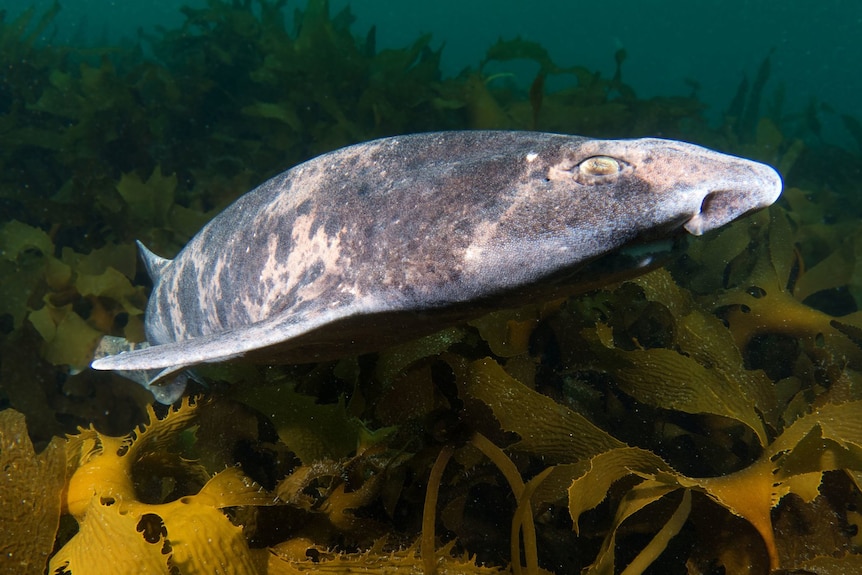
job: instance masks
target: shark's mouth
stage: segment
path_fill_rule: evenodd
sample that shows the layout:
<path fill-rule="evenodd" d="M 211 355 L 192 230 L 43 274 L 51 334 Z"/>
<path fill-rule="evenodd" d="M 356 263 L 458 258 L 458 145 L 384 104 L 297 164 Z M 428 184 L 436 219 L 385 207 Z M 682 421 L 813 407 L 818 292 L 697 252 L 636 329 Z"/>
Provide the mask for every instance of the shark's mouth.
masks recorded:
<path fill-rule="evenodd" d="M 681 232 L 652 240 L 640 239 L 618 250 L 603 255 L 579 268 L 568 276 L 566 283 L 582 287 L 574 293 L 582 292 L 608 284 L 633 278 L 661 266 L 684 251 L 687 244 L 687 234 Z"/>
<path fill-rule="evenodd" d="M 635 244 L 622 249 L 616 256 L 607 256 L 612 260 L 624 265 L 628 269 L 637 269 L 647 267 L 657 262 L 655 260 L 665 260 L 680 250 L 685 243 L 684 236 L 679 236 L 679 239 L 671 238 L 666 238 L 649 242 Z"/>

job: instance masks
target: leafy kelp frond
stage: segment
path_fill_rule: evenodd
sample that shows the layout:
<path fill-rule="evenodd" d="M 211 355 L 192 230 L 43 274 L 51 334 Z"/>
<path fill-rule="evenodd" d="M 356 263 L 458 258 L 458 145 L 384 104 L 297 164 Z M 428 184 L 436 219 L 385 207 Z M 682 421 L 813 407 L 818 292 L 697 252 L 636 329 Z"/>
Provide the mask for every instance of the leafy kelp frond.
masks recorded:
<path fill-rule="evenodd" d="M 0 545 L 0 570 L 26 575 L 44 573 L 57 532 L 60 519 L 62 492 L 66 475 L 66 446 L 60 438 L 55 438 L 37 455 L 28 436 L 24 415 L 8 408 L 0 413 L 0 466 L 4 471 L 0 484 L 0 522 L 3 526 L 3 541 Z"/>
<path fill-rule="evenodd" d="M 495 416 L 505 430 L 517 433 L 521 438 L 512 448 L 538 454 L 549 461 L 570 462 L 589 458 L 612 448 L 623 447 L 622 443 L 590 422 L 583 416 L 528 388 L 505 372 L 497 362 L 489 358 L 466 365 L 457 365 L 456 369 L 466 393 L 490 406 Z"/>
<path fill-rule="evenodd" d="M 722 506 L 751 522 L 763 538 L 773 570 L 779 566 L 779 557 L 772 528 L 771 511 L 785 495 L 793 492 L 809 502 L 815 498 L 824 472 L 839 469 L 858 470 L 862 464 L 862 428 L 857 423 L 862 412 L 862 402 L 853 402 L 848 404 L 828 405 L 798 420 L 765 449 L 761 458 L 745 469 L 725 476 L 710 478 L 691 478 L 678 473 L 653 453 L 630 448 L 609 451 L 591 460 L 589 470 L 573 481 L 569 490 L 569 509 L 575 522 L 587 510 L 599 504 L 613 483 L 632 473 L 641 480 L 621 502 L 614 528 L 606 540 L 602 553 L 594 565 L 598 572 L 613 565 L 613 534 L 623 521 L 650 503 L 679 488 L 691 489 L 703 492 Z"/>
<path fill-rule="evenodd" d="M 128 270 L 128 258 L 135 252 L 132 246 L 112 246 L 84 256 L 66 248 L 58 259 L 55 255 L 54 241 L 43 231 L 14 220 L 0 227 L 0 248 L 4 257 L 0 265 L 8 268 L 9 273 L 0 279 L 0 291 L 4 296 L 0 305 L 0 312 L 12 314 L 14 328 L 19 328 L 25 316 L 43 338 L 42 355 L 50 363 L 81 369 L 88 365 L 100 334 L 113 330 L 117 315 L 122 314 L 126 322 L 125 331 L 129 338 L 141 339 L 143 334 L 141 319 L 145 305 L 143 290 L 131 284 L 130 277 L 134 277 L 134 272 Z M 127 275 L 110 266 L 113 262 L 126 270 Z"/>
<path fill-rule="evenodd" d="M 300 540 L 290 542 L 273 548 L 267 567 L 267 573 L 291 575 L 326 572 L 347 574 L 359 572 L 371 575 L 410 575 L 420 572 L 441 575 L 492 575 L 510 573 L 508 569 L 478 564 L 476 560 L 466 555 L 457 556 L 453 550 L 454 544 L 448 544 L 437 552 L 434 562 L 434 571 L 428 571 L 417 545 L 404 548 L 389 549 L 384 540 L 380 541 L 367 551 L 356 553 L 341 553 L 334 551 L 317 549 L 313 544 Z"/>
<path fill-rule="evenodd" d="M 158 419 L 150 408 L 150 423 L 134 434 L 123 438 L 105 436 L 93 430 L 85 430 L 69 439 L 69 453 L 78 459 L 78 465 L 71 477 L 66 492 L 66 507 L 79 523 L 81 529 L 52 558 L 50 568 L 55 573 L 102 573 L 141 569 L 153 573 L 205 573 L 215 565 L 229 566 L 234 573 L 256 573 L 261 563 L 249 548 L 241 527 L 235 526 L 221 510 L 225 507 L 271 505 L 276 501 L 235 468 L 229 468 L 208 479 L 204 470 L 178 453 L 177 443 L 195 419 L 196 407 L 185 401 L 179 408 Z M 158 485 L 149 485 L 151 475 L 163 478 Z M 196 494 L 192 485 L 203 483 Z M 190 494 L 177 496 L 185 490 L 193 490 Z M 155 501 L 145 501 L 144 492 Z"/>
<path fill-rule="evenodd" d="M 733 338 L 715 317 L 694 305 L 690 297 L 677 286 L 666 271 L 658 270 L 646 276 L 632 281 L 644 289 L 647 300 L 665 305 L 673 315 L 675 349 L 658 348 L 625 350 L 615 347 L 612 331 L 608 326 L 599 324 L 594 333 L 586 334 L 587 339 L 595 337 L 610 354 L 593 344 L 600 366 L 613 376 L 620 389 L 641 402 L 659 407 L 691 413 L 709 413 L 731 418 L 743 423 L 755 432 L 762 446 L 768 444 L 769 436 L 762 414 L 773 427 L 777 424 L 776 399 L 770 382 L 763 372 L 747 370 Z"/>

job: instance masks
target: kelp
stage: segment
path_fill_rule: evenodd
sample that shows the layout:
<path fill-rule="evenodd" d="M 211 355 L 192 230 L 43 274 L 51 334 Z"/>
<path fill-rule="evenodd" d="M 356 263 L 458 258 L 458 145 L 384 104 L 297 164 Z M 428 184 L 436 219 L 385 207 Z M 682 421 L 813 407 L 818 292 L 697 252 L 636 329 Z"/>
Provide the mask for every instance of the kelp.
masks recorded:
<path fill-rule="evenodd" d="M 767 445 L 769 438 L 767 424 L 773 427 L 777 424 L 776 412 L 777 407 L 771 383 L 761 371 L 748 371 L 731 335 L 720 324 L 718 319 L 694 306 L 693 302 L 683 293 L 664 270 L 659 270 L 644 278 L 633 281 L 644 288 L 646 300 L 667 306 L 674 318 L 675 349 L 657 347 L 646 349 L 640 347 L 630 350 L 615 347 L 612 330 L 607 326 L 599 324 L 594 332 L 586 333 L 586 339 L 595 338 L 590 347 L 598 353 L 599 365 L 613 376 L 620 389 L 642 403 L 692 414 L 707 413 L 733 418 L 743 423 L 755 433 L 761 445 Z"/>
<path fill-rule="evenodd" d="M 625 49 L 613 55 L 616 68 L 613 78 L 603 78 L 601 74 L 578 65 L 561 66 L 554 62 L 547 51 L 538 43 L 517 37 L 512 39 L 501 39 L 488 49 L 477 71 L 467 70 L 461 74 L 464 84 L 462 98 L 466 99 L 469 127 L 476 129 L 500 128 L 540 130 L 613 137 L 645 135 L 660 132 L 670 137 L 692 137 L 706 128 L 701 115 L 705 107 L 693 97 L 654 98 L 647 100 L 637 99 L 634 89 L 623 81 L 622 65 L 626 57 Z M 535 78 L 526 91 L 509 82 L 511 74 L 503 72 L 489 74 L 488 69 L 504 69 L 507 64 L 519 61 L 533 62 L 537 67 Z M 571 79 L 566 88 L 546 94 L 545 81 L 549 74 Z"/>
<path fill-rule="evenodd" d="M 565 492 L 576 531 L 579 518 L 606 498 L 613 484 L 633 474 L 639 481 L 619 502 L 615 518 L 590 572 L 611 572 L 614 568 L 617 532 L 628 519 L 679 489 L 701 492 L 732 513 L 747 519 L 762 536 L 772 569 L 779 568 L 780 558 L 770 513 L 786 494 L 794 493 L 810 504 L 818 495 L 824 471 L 855 470 L 862 464 L 858 426 L 860 401 L 826 404 L 811 413 L 800 417 L 773 440 L 752 408 L 758 404 L 750 390 L 771 390 L 762 383 L 748 386 L 746 390 L 725 390 L 720 388 L 746 372 L 729 332 L 714 319 L 709 324 L 677 333 L 679 342 L 695 337 L 703 341 L 713 334 L 720 342 L 679 350 L 703 355 L 689 366 L 690 357 L 674 351 L 679 370 L 669 362 L 643 361 L 631 375 L 645 383 L 677 388 L 692 396 L 703 398 L 704 404 L 690 412 L 710 412 L 759 429 L 757 435 L 765 445 L 758 458 L 739 470 L 713 477 L 692 477 L 679 473 L 654 452 L 624 445 L 590 423 L 559 411 L 561 406 L 513 380 L 490 358 L 473 363 L 463 374 L 467 393 L 489 404 L 504 430 L 516 432 L 521 439 L 510 445 L 509 449 L 528 452 L 547 462 L 561 462 L 545 471 L 549 474 L 537 488 L 534 504 L 560 500 Z M 642 572 L 681 528 L 690 510 L 690 495 L 684 494 L 682 502 L 650 544 L 628 565 L 629 572 Z M 661 269 L 636 282 L 647 287 L 652 296 L 672 305 L 693 304 L 671 293 L 678 289 Z M 632 393 L 626 363 L 604 358 L 600 365 L 615 365 L 613 374 L 623 392 Z M 692 365 L 703 371 L 708 364 L 712 377 L 727 377 L 724 384 L 701 380 L 699 385 L 691 385 Z M 663 401 L 652 401 L 672 409 L 687 409 L 674 401 L 679 392 L 663 393 Z M 544 412 L 546 403 L 556 412 L 552 417 Z M 691 310 L 677 321 L 690 322 Z M 767 408 L 776 401 L 767 394 Z M 578 445 L 569 448 L 559 447 L 573 441 Z M 733 360 L 721 359 L 722 353 L 729 353 Z M 594 349 L 607 344 L 607 336 L 604 343 L 593 343 Z M 656 349 L 639 351 L 648 355 Z"/>
<path fill-rule="evenodd" d="M 416 546 L 394 550 L 389 550 L 381 543 L 364 552 L 356 553 L 335 553 L 331 551 L 319 549 L 302 541 L 297 541 L 272 549 L 273 554 L 267 565 L 267 573 L 291 575 L 326 572 L 339 573 L 350 573 L 359 572 L 374 575 L 410 575 L 418 572 L 425 567 Z M 455 557 L 451 553 L 452 544 L 439 551 L 434 566 L 437 575 L 490 575 L 506 573 L 502 568 L 477 564 L 474 560 L 466 556 Z M 294 547 L 298 547 L 301 553 L 296 553 Z"/>
<path fill-rule="evenodd" d="M 766 335 L 791 337 L 800 343 L 806 354 L 815 362 L 821 361 L 824 354 L 832 354 L 835 360 L 842 361 L 855 370 L 859 370 L 860 354 L 858 335 L 861 324 L 854 304 L 851 311 L 838 309 L 838 317 L 804 304 L 813 295 L 843 286 L 851 293 L 858 293 L 858 279 L 853 271 L 855 265 L 854 246 L 857 233 L 848 227 L 849 238 L 838 238 L 831 234 L 840 234 L 841 223 L 829 229 L 829 240 L 819 235 L 826 229 L 821 222 L 800 215 L 801 211 L 785 212 L 779 208 L 774 208 L 771 219 L 758 215 L 761 223 L 756 229 L 758 249 L 752 250 L 746 245 L 724 246 L 723 253 L 693 252 L 692 256 L 705 262 L 716 256 L 731 262 L 730 274 L 725 276 L 731 283 L 723 293 L 712 294 L 710 303 L 726 320 L 740 349 L 747 349 L 752 342 Z M 809 238 L 809 245 L 814 243 L 814 236 L 831 243 L 840 241 L 843 245 L 809 269 L 807 262 L 824 256 L 818 253 L 807 253 L 793 249 L 793 235 Z M 788 202 L 798 208 L 804 203 L 804 191 L 791 188 L 787 193 Z M 709 274 L 719 271 L 707 265 L 702 270 Z M 836 274 L 836 269 L 844 269 L 843 273 Z"/>
<path fill-rule="evenodd" d="M 348 415 L 343 401 L 333 404 L 318 405 L 312 397 L 296 393 L 292 384 L 278 386 L 274 385 L 260 386 L 238 391 L 243 403 L 266 414 L 275 427 L 281 441 L 303 462 L 308 464 L 325 459 L 339 460 L 346 457 L 356 450 L 363 427 L 361 421 Z"/>
<path fill-rule="evenodd" d="M 79 523 L 79 530 L 53 555 L 49 568 L 52 573 L 97 573 L 142 570 L 149 573 L 204 573 L 219 565 L 234 573 L 256 573 L 264 558 L 257 557 L 248 546 L 242 528 L 234 525 L 221 510 L 228 507 L 272 505 L 273 497 L 248 480 L 235 466 L 211 475 L 199 465 L 182 457 L 182 435 L 194 422 L 196 408 L 187 402 L 160 419 L 150 410 L 150 423 L 124 438 L 109 437 L 90 428 L 68 438 L 67 450 L 70 467 L 73 471 L 64 490 L 63 508 Z"/>
<path fill-rule="evenodd" d="M 377 49 L 375 28 L 356 36 L 349 7 L 332 16 L 326 0 L 313 0 L 287 24 L 285 0 L 211 0 L 183 10 L 184 22 L 176 28 L 141 33 L 131 45 L 82 49 L 41 45 L 60 7 L 0 22 L 0 125 L 5 143 L 0 156 L 0 404 L 11 408 L 0 413 L 0 459 L 7 470 L 2 497 L 4 561 L 29 561 L 36 573 L 51 559 L 53 573 L 149 568 L 153 572 L 416 572 L 461 573 L 618 572 L 765 573 L 771 568 L 828 573 L 858 571 L 860 538 L 859 404 L 862 400 L 859 247 L 858 152 L 825 143 L 818 116 L 833 113 L 857 140 L 859 120 L 812 101 L 798 114 L 786 109 L 783 87 L 771 88 L 769 55 L 750 82 L 744 79 L 718 130 L 707 124 L 695 84 L 687 95 L 641 99 L 625 81 L 626 51 L 608 55 L 615 67 L 611 78 L 582 66 L 559 66 L 541 44 L 526 38 L 500 38 L 477 64 L 446 78 L 431 35 L 422 35 L 402 48 Z M 191 387 L 206 395 L 156 415 L 147 392 L 119 377 L 86 369 L 94 342 L 104 333 L 142 341 L 147 278 L 136 262 L 134 239 L 169 258 L 217 211 L 261 180 L 304 159 L 346 144 L 394 133 L 465 128 L 534 129 L 610 137 L 654 135 L 688 140 L 774 164 L 786 179 L 780 204 L 698 240 L 664 270 L 574 298 L 501 311 L 461 326 L 375 354 L 312 366 L 260 367 L 233 365 L 202 367 Z M 536 75 L 521 82 L 511 71 L 527 61 Z"/>
<path fill-rule="evenodd" d="M 593 567 L 597 573 L 613 568 L 613 535 L 623 521 L 647 505 L 680 488 L 701 491 L 731 512 L 751 522 L 764 540 L 772 569 L 779 568 L 780 558 L 772 528 L 771 511 L 785 495 L 793 492 L 810 504 L 818 495 L 823 472 L 838 469 L 857 470 L 862 463 L 857 425 L 862 402 L 852 402 L 838 405 L 832 404 L 799 419 L 763 451 L 762 457 L 748 467 L 725 476 L 709 478 L 690 478 L 678 473 L 652 453 L 630 448 L 606 452 L 590 461 L 589 471 L 574 480 L 569 489 L 569 509 L 575 523 L 583 512 L 600 504 L 611 484 L 628 475 L 634 475 L 642 479 L 625 497 L 618 508 L 612 531 Z"/>
<path fill-rule="evenodd" d="M 115 329 L 118 317 L 122 315 L 123 329 L 130 339 L 140 341 L 143 337 L 142 317 L 146 299 L 143 288 L 131 284 L 134 274 L 127 264 L 134 252 L 132 245 L 112 246 L 83 255 L 68 248 L 63 249 L 60 257 L 55 257 L 55 246 L 51 238 L 41 230 L 14 220 L 0 228 L 0 248 L 5 259 L 2 263 L 9 272 L 0 279 L 0 289 L 4 293 L 2 312 L 11 315 L 14 328 L 22 328 L 25 317 L 42 337 L 42 356 L 49 362 L 79 370 L 87 366 L 101 334 Z M 125 274 L 111 265 L 115 263 L 125 270 Z"/>
<path fill-rule="evenodd" d="M 84 254 L 55 244 L 56 238 L 37 228 L 14 220 L 0 225 L 0 270 L 0 310 L 6 327 L 0 342 L 0 392 L 5 400 L 27 414 L 34 440 L 40 443 L 78 423 L 99 422 L 107 429 L 121 432 L 140 420 L 142 404 L 148 399 L 114 377 L 102 378 L 86 369 L 96 345 L 103 333 L 116 332 L 136 341 L 143 340 L 143 310 L 147 304 L 144 286 L 133 284 L 135 276 L 135 247 L 130 244 L 111 244 Z M 110 388 L 110 380 L 126 390 Z M 19 383 L 28 378 L 32 381 L 27 386 Z"/>
<path fill-rule="evenodd" d="M 24 415 L 8 408 L 0 413 L 0 466 L 4 471 L 0 486 L 0 522 L 3 526 L 3 541 L 0 545 L 1 556 L 0 565 L 4 571 L 14 566 L 15 572 L 23 574 L 42 574 L 45 570 L 59 526 L 62 492 L 66 477 L 66 444 L 59 438 L 54 438 L 48 446 L 37 455 L 28 436 Z"/>

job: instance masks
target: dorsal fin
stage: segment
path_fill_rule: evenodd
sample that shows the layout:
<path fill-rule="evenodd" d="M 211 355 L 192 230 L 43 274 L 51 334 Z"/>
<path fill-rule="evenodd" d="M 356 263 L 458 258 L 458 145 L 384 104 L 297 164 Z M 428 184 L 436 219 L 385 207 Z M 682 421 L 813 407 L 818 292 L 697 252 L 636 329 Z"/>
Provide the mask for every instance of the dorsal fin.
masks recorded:
<path fill-rule="evenodd" d="M 136 241 L 140 254 L 146 270 L 153 283 L 157 283 L 163 269 L 172 262 L 172 260 L 160 257 L 151 251 L 140 241 Z"/>

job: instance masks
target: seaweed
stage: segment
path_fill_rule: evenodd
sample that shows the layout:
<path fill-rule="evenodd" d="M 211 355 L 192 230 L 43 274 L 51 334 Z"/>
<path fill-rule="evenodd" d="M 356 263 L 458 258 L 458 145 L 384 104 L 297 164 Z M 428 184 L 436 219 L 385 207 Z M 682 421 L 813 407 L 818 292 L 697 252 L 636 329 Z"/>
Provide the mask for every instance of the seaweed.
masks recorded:
<path fill-rule="evenodd" d="M 95 573 L 142 570 L 153 573 L 168 573 L 175 569 L 185 573 L 205 572 L 212 564 L 229 565 L 238 572 L 255 573 L 261 561 L 248 546 L 242 529 L 234 525 L 221 510 L 228 507 L 271 505 L 274 499 L 244 477 L 237 468 L 229 468 L 210 476 L 195 464 L 182 458 L 176 450 L 176 443 L 194 418 L 195 408 L 186 403 L 160 420 L 150 409 L 150 424 L 126 438 L 109 437 L 90 429 L 69 438 L 67 447 L 74 470 L 65 489 L 64 507 L 78 522 L 80 530 L 53 555 L 49 568 L 53 573 Z M 197 493 L 179 495 L 197 482 L 204 482 Z M 155 501 L 142 497 L 148 490 L 156 492 Z M 156 477 L 162 485 L 147 486 Z"/>
<path fill-rule="evenodd" d="M 821 114 L 837 114 L 856 141 L 859 121 L 813 100 L 799 113 L 787 109 L 782 85 L 770 93 L 770 54 L 750 81 L 744 78 L 719 128 L 708 125 L 694 80 L 688 94 L 643 99 L 625 82 L 626 51 L 614 53 L 612 78 L 581 66 L 558 66 L 541 44 L 526 38 L 499 39 L 478 63 L 446 78 L 430 34 L 395 49 L 379 50 L 374 27 L 357 37 L 349 8 L 331 16 L 326 0 L 313 0 L 286 25 L 284 0 L 210 0 L 198 8 L 183 8 L 184 22 L 176 28 L 143 33 L 131 45 L 82 48 L 43 45 L 60 5 L 0 22 L 0 132 L 0 207 L 0 458 L 8 471 L 0 504 L 7 539 L 0 563 L 28 561 L 34 572 L 83 572 L 134 563 L 157 572 L 208 572 L 218 562 L 249 572 L 365 571 L 394 572 L 676 572 L 803 570 L 824 573 L 858 570 L 860 483 L 859 403 L 862 399 L 862 276 L 858 270 L 859 152 L 828 143 L 819 125 Z M 666 269 L 580 296 L 500 312 L 372 355 L 309 366 L 213 366 L 199 371 L 204 396 L 157 415 L 147 392 L 117 376 L 86 369 L 95 343 L 104 333 L 141 341 L 148 280 L 136 262 L 134 239 L 169 257 L 217 211 L 253 185 L 301 160 L 349 143 L 395 133 L 479 127 L 557 131 L 611 137 L 650 135 L 685 139 L 774 164 L 788 184 L 781 204 L 696 241 Z M 537 71 L 524 83 L 509 72 L 525 60 Z M 33 502 L 25 516 L 17 502 Z"/>
<path fill-rule="evenodd" d="M 58 437 L 37 455 L 27 435 L 27 427 L 24 414 L 8 409 L 0 412 L 0 464 L 4 470 L 4 477 L 0 489 L 0 522 L 4 527 L 4 540 L 1 546 L 4 560 L 16 567 L 16 572 L 24 574 L 40 574 L 44 572 L 59 528 L 62 498 L 61 493 L 66 479 L 66 444 Z"/>
<path fill-rule="evenodd" d="M 760 111 L 761 102 L 765 86 L 769 79 L 771 72 L 771 60 L 772 50 L 764 58 L 759 67 L 750 91 L 747 104 L 738 124 L 737 133 L 742 139 L 748 138 L 752 136 L 761 116 Z"/>
<path fill-rule="evenodd" d="M 739 142 L 751 141 L 755 135 L 755 130 L 761 118 L 761 106 L 764 90 L 771 74 L 771 56 L 774 50 L 771 50 L 764 58 L 759 66 L 753 83 L 749 83 L 748 76 L 744 75 L 726 112 L 726 117 L 730 128 Z M 774 112 L 781 108 L 773 107 Z"/>

